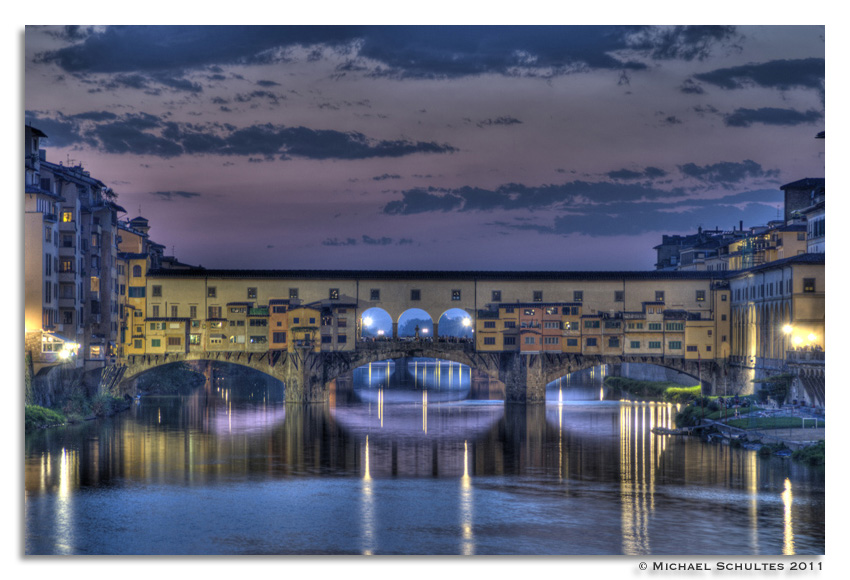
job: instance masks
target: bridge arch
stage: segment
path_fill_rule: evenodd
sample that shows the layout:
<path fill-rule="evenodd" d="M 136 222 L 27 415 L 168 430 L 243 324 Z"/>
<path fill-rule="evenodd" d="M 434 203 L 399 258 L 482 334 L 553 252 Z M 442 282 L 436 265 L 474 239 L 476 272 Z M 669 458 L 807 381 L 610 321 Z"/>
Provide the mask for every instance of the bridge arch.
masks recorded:
<path fill-rule="evenodd" d="M 389 313 L 381 307 L 373 307 L 363 311 L 360 320 L 360 338 L 377 338 L 381 336 L 392 336 L 393 320 Z"/>
<path fill-rule="evenodd" d="M 441 315 L 438 321 L 438 337 L 447 337 L 471 339 L 473 335 L 473 319 L 469 312 L 463 309 L 457 308 L 450 308 Z"/>
<path fill-rule="evenodd" d="M 416 329 L 418 326 L 420 338 L 434 337 L 434 320 L 428 312 L 419 308 L 409 308 L 400 315 L 398 320 L 397 335 L 400 338 L 416 338 Z"/>

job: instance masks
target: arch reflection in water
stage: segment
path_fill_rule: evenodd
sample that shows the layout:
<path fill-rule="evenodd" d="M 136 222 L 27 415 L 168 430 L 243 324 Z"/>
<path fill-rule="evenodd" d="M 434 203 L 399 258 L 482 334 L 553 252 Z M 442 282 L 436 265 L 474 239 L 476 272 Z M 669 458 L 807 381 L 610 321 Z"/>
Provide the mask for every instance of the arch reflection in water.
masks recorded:
<path fill-rule="evenodd" d="M 432 402 L 455 401 L 469 398 L 472 381 L 472 370 L 467 366 L 459 363 L 435 359 L 419 358 L 411 358 L 371 363 L 353 370 L 353 390 L 358 399 L 365 402 L 377 402 L 378 391 L 383 390 L 384 401 L 390 403 L 410 402 L 422 400 L 422 391 L 429 391 L 428 399 Z"/>
<path fill-rule="evenodd" d="M 552 404 L 580 401 L 616 401 L 620 399 L 619 391 L 605 385 L 604 380 L 610 373 L 609 365 L 601 365 L 594 367 L 574 372 L 554 380 L 546 385 L 546 397 L 547 403 Z"/>

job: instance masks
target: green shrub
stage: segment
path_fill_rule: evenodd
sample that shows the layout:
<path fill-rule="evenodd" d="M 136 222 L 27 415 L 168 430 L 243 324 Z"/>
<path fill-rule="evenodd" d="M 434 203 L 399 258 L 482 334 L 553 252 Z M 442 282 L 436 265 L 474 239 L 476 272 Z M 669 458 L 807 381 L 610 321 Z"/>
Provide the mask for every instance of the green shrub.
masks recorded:
<path fill-rule="evenodd" d="M 122 398 L 106 394 L 103 394 L 96 397 L 92 402 L 91 408 L 93 413 L 97 416 L 105 416 L 110 415 L 120 410 L 126 405 Z"/>
<path fill-rule="evenodd" d="M 25 430 L 28 431 L 32 429 L 62 424 L 66 422 L 65 416 L 50 409 L 34 405 L 27 405 L 25 408 Z"/>
<path fill-rule="evenodd" d="M 664 392 L 664 399 L 669 402 L 674 403 L 687 403 L 700 397 L 701 395 L 701 386 L 699 385 L 689 387 L 668 387 Z"/>
<path fill-rule="evenodd" d="M 820 441 L 812 445 L 794 451 L 792 455 L 792 459 L 804 462 L 810 465 L 825 465 L 825 441 Z"/>

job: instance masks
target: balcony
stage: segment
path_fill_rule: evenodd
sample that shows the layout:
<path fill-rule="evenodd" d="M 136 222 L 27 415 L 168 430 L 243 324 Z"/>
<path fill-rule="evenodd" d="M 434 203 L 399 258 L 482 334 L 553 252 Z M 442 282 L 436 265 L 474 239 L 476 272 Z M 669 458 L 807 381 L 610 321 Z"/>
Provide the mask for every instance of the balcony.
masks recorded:
<path fill-rule="evenodd" d="M 786 352 L 786 360 L 790 363 L 825 363 L 825 351 L 821 350 L 790 350 Z"/>
<path fill-rule="evenodd" d="M 75 297 L 60 297 L 58 300 L 58 304 L 59 308 L 76 308 L 77 305 Z"/>
<path fill-rule="evenodd" d="M 76 232 L 77 230 L 76 221 L 73 220 L 69 221 L 63 221 L 59 222 L 59 228 L 60 232 Z"/>

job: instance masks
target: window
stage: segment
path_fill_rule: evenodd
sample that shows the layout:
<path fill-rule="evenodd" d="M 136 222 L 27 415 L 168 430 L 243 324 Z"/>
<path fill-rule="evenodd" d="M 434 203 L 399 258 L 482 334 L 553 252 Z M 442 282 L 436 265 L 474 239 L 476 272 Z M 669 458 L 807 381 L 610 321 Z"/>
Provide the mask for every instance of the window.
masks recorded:
<path fill-rule="evenodd" d="M 312 317 L 308 319 L 310 324 L 315 324 L 316 320 L 316 319 Z"/>
<path fill-rule="evenodd" d="M 163 322 L 150 322 L 149 325 L 150 330 L 164 330 L 165 328 L 165 323 Z"/>
<path fill-rule="evenodd" d="M 709 329 L 707 332 L 708 337 L 709 336 L 712 336 L 713 332 L 713 331 Z"/>
<path fill-rule="evenodd" d="M 534 316 L 535 314 L 535 309 L 524 309 L 523 314 L 526 316 Z"/>
<path fill-rule="evenodd" d="M 655 294 L 655 301 L 658 302 L 664 302 L 664 291 L 656 291 Z"/>
<path fill-rule="evenodd" d="M 727 301 L 727 297 L 726 293 L 722 293 L 721 296 L 721 301 L 725 302 Z"/>
<path fill-rule="evenodd" d="M 726 314 L 722 314 L 721 317 L 721 321 L 725 321 L 727 320 L 727 316 Z"/>
<path fill-rule="evenodd" d="M 688 345 L 686 348 L 687 352 L 696 352 L 698 351 L 698 347 L 695 345 Z"/>
<path fill-rule="evenodd" d="M 484 337 L 483 342 L 484 345 L 495 345 L 496 343 L 496 338 L 494 337 Z"/>
<path fill-rule="evenodd" d="M 140 339 L 135 339 L 133 342 L 133 348 L 136 349 L 141 349 L 142 347 L 142 340 Z"/>
<path fill-rule="evenodd" d="M 612 347 L 616 348 L 620 346 L 619 338 L 617 337 L 609 337 L 608 342 L 608 347 Z"/>
<path fill-rule="evenodd" d="M 45 227 L 45 241 L 47 242 L 51 242 L 52 240 L 52 227 Z"/>
<path fill-rule="evenodd" d="M 807 293 L 811 293 L 815 292 L 815 278 L 803 278 L 803 292 Z"/>
<path fill-rule="evenodd" d="M 649 341 L 648 346 L 649 349 L 660 349 L 661 347 L 661 341 Z"/>
<path fill-rule="evenodd" d="M 255 335 L 250 337 L 249 342 L 252 344 L 263 344 L 268 342 L 267 340 L 267 336 L 263 335 Z"/>
<path fill-rule="evenodd" d="M 461 299 L 461 290 L 457 289 L 453 289 L 455 290 L 452 290 L 451 297 L 452 301 L 460 301 Z"/>
<path fill-rule="evenodd" d="M 597 339 L 595 338 L 586 338 L 586 346 L 589 347 L 596 347 L 597 345 Z"/>
<path fill-rule="evenodd" d="M 560 329 L 560 322 L 558 321 L 545 321 L 544 324 L 544 328 L 547 329 Z"/>
<path fill-rule="evenodd" d="M 295 324 L 299 324 L 300 322 L 300 318 L 298 317 L 294 317 L 293 319 L 293 323 Z"/>
<path fill-rule="evenodd" d="M 559 337 L 544 337 L 544 344 L 551 345 L 558 345 L 559 343 Z"/>
<path fill-rule="evenodd" d="M 329 299 L 334 300 L 338 300 L 339 298 L 339 289 L 337 288 L 330 288 L 329 291 Z"/>
<path fill-rule="evenodd" d="M 526 336 L 524 339 L 524 344 L 529 345 L 533 345 L 536 343 L 535 338 L 536 337 L 530 336 Z"/>
<path fill-rule="evenodd" d="M 549 307 L 545 308 L 545 314 L 550 315 L 555 315 L 559 314 L 559 308 L 557 307 Z"/>
<path fill-rule="evenodd" d="M 533 301 L 536 302 L 542 302 L 543 298 L 543 292 L 541 291 L 533 291 Z"/>
<path fill-rule="evenodd" d="M 371 289 L 370 292 L 370 300 L 373 301 L 380 301 L 380 289 Z"/>
<path fill-rule="evenodd" d="M 99 292 L 99 278 L 93 276 L 93 277 L 90 278 L 90 288 L 91 292 Z"/>
<path fill-rule="evenodd" d="M 574 297 L 573 301 L 576 302 L 583 302 L 583 291 L 574 291 Z"/>
<path fill-rule="evenodd" d="M 604 327 L 607 329 L 618 329 L 621 327 L 621 323 L 618 321 L 606 321 Z"/>
<path fill-rule="evenodd" d="M 615 291 L 614 294 L 614 301 L 617 302 L 624 302 L 624 291 Z"/>
<path fill-rule="evenodd" d="M 640 330 L 644 328 L 644 323 L 628 323 L 628 328 L 631 330 Z"/>
<path fill-rule="evenodd" d="M 216 287 L 208 287 L 207 290 L 207 297 L 210 298 L 216 298 Z"/>
<path fill-rule="evenodd" d="M 492 301 L 495 302 L 501 302 L 502 298 L 501 297 L 501 291 L 496 290 L 498 291 L 492 291 Z"/>
<path fill-rule="evenodd" d="M 212 321 L 214 322 L 210 322 L 210 328 L 223 328 L 223 322 L 221 321 Z"/>
<path fill-rule="evenodd" d="M 505 307 L 505 309 L 504 309 L 506 314 L 512 314 L 515 312 L 515 308 L 513 307 Z"/>
<path fill-rule="evenodd" d="M 73 266 L 74 263 L 72 258 L 60 258 L 60 264 L 59 271 L 65 273 L 70 273 L 74 271 Z"/>
<path fill-rule="evenodd" d="M 705 290 L 696 290 L 696 300 L 697 302 L 701 302 L 705 301 L 706 297 L 706 295 Z"/>
<path fill-rule="evenodd" d="M 159 307 L 159 305 L 153 305 L 152 308 L 152 316 L 155 318 L 160 316 Z"/>
<path fill-rule="evenodd" d="M 496 327 L 496 322 L 494 321 L 485 321 L 484 324 L 484 328 L 489 329 L 495 329 Z"/>
<path fill-rule="evenodd" d="M 599 328 L 600 328 L 600 321 L 588 320 L 587 319 L 584 323 L 584 328 L 588 329 Z"/>
<path fill-rule="evenodd" d="M 171 305 L 171 317 L 173 318 L 177 318 L 178 316 L 178 305 Z"/>
<path fill-rule="evenodd" d="M 347 319 L 345 318 L 338 318 L 337 323 L 337 327 L 340 328 L 346 328 L 347 326 Z"/>
<path fill-rule="evenodd" d="M 221 318 L 221 306 L 208 306 L 208 318 L 212 319 Z"/>
<path fill-rule="evenodd" d="M 229 309 L 230 313 L 239 314 L 244 314 L 247 312 L 247 308 L 243 306 L 241 307 L 232 307 Z"/>
<path fill-rule="evenodd" d="M 177 336 L 170 336 L 167 338 L 167 342 L 168 346 L 180 346 L 182 342 L 181 337 Z"/>
<path fill-rule="evenodd" d="M 278 343 L 285 343 L 286 341 L 286 332 L 274 332 L 273 335 L 273 342 Z"/>
<path fill-rule="evenodd" d="M 298 288 L 290 288 L 289 291 L 289 298 L 292 299 L 298 299 L 299 293 L 299 292 Z"/>
<path fill-rule="evenodd" d="M 707 352 L 711 352 L 712 348 L 711 345 L 706 345 L 706 350 Z"/>
<path fill-rule="evenodd" d="M 681 341 L 668 341 L 668 348 L 672 350 L 681 350 L 682 346 L 682 345 Z"/>
<path fill-rule="evenodd" d="M 669 331 L 683 331 L 684 329 L 684 323 L 680 322 L 670 322 L 666 323 L 666 330 Z"/>
<path fill-rule="evenodd" d="M 332 336 L 328 335 L 323 335 L 321 338 L 321 343 L 324 344 L 330 344 L 332 341 Z"/>
<path fill-rule="evenodd" d="M 648 323 L 648 330 L 660 330 L 663 328 L 662 327 L 661 323 Z"/>
<path fill-rule="evenodd" d="M 61 215 L 61 221 L 66 223 L 74 221 L 73 220 L 73 212 L 71 211 L 63 211 Z"/>
<path fill-rule="evenodd" d="M 339 344 L 343 344 L 347 342 L 347 336 L 345 335 L 338 335 L 337 338 L 337 343 Z"/>
<path fill-rule="evenodd" d="M 507 337 L 503 337 L 503 342 L 504 346 L 515 346 L 516 344 L 516 337 L 514 336 L 505 336 Z"/>
<path fill-rule="evenodd" d="M 141 277 L 142 275 L 142 269 L 140 265 L 134 265 L 132 269 L 132 273 L 133 277 Z"/>
<path fill-rule="evenodd" d="M 161 345 L 161 339 L 151 339 L 151 347 L 154 348 L 159 348 Z"/>
<path fill-rule="evenodd" d="M 504 327 L 505 329 L 512 328 L 510 329 L 516 328 L 516 321 L 504 321 Z"/>
<path fill-rule="evenodd" d="M 417 301 L 421 300 L 421 291 L 418 289 L 411 289 L 410 296 L 410 300 L 413 301 Z"/>
<path fill-rule="evenodd" d="M 190 305 L 190 318 L 197 318 L 197 306 L 195 305 Z"/>
<path fill-rule="evenodd" d="M 247 289 L 247 299 L 251 300 L 257 298 L 257 288 L 255 287 L 250 287 L 248 288 Z"/>
<path fill-rule="evenodd" d="M 287 312 L 286 311 L 286 307 L 284 306 L 273 306 L 272 308 L 272 312 L 276 314 L 283 313 Z"/>
<path fill-rule="evenodd" d="M 266 327 L 268 322 L 267 319 L 262 318 L 260 319 L 250 319 L 249 322 L 249 326 L 254 327 Z"/>
<path fill-rule="evenodd" d="M 800 241 L 805 241 L 806 237 L 806 234 L 802 232 L 798 232 L 797 235 L 797 240 Z"/>
<path fill-rule="evenodd" d="M 630 341 L 630 348 L 635 349 L 639 349 L 640 347 L 640 341 Z"/>
<path fill-rule="evenodd" d="M 578 339 L 576 338 L 567 338 L 567 346 L 570 347 L 577 347 L 578 345 Z"/>
<path fill-rule="evenodd" d="M 245 344 L 245 336 L 240 334 L 240 335 L 229 336 L 229 341 L 230 343 L 241 344 Z"/>
<path fill-rule="evenodd" d="M 199 334 L 190 334 L 189 337 L 189 344 L 192 345 L 200 345 L 201 343 L 201 335 Z"/>

